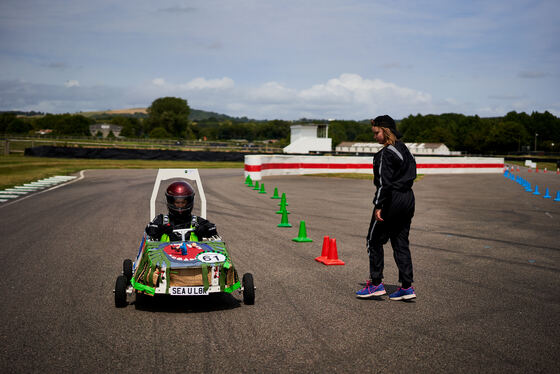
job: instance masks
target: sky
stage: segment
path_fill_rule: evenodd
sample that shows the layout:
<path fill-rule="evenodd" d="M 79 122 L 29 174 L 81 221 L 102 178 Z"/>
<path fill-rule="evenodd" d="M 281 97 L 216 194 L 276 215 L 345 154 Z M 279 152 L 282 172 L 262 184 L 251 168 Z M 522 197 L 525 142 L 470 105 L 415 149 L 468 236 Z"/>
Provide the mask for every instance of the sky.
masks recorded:
<path fill-rule="evenodd" d="M 548 111 L 560 117 L 560 1 L 495 0 L 491 1 L 438 0 L 430 1 L 390 0 L 221 0 L 1 0 L 0 5 L 0 110 L 16 110 L 58 113 L 148 107 L 157 98 L 171 96 L 185 98 L 191 108 L 217 112 L 237 117 L 294 120 L 303 118 L 360 120 L 388 114 L 397 119 L 418 114 L 459 113 L 484 117 L 501 116 L 511 111 L 531 113 Z"/>

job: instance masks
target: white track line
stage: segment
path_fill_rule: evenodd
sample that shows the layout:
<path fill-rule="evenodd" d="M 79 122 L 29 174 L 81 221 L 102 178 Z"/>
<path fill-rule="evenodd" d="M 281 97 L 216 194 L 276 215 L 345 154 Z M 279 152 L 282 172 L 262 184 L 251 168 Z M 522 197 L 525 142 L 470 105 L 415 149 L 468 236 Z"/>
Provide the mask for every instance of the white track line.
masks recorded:
<path fill-rule="evenodd" d="M 75 179 L 73 179 L 65 183 L 57 185 L 48 189 L 37 192 L 10 202 L 4 203 L 0 205 L 0 209 L 7 206 L 11 205 L 26 199 L 55 189 L 60 187 L 65 186 L 78 181 L 84 178 L 84 174 L 85 170 L 81 170 L 83 171 L 80 171 L 80 177 Z"/>

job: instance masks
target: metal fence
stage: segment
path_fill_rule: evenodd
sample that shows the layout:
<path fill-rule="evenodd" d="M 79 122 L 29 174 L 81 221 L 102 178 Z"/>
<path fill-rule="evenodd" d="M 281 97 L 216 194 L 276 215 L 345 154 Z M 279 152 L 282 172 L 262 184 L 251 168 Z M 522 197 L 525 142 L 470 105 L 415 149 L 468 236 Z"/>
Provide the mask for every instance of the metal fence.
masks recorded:
<path fill-rule="evenodd" d="M 109 140 L 90 137 L 15 137 L 10 136 L 2 139 L 4 155 L 24 152 L 25 148 L 47 145 L 64 147 L 105 148 L 151 149 L 189 151 L 230 151 L 254 153 L 282 153 L 282 148 L 274 147 L 267 144 L 215 141 L 186 141 L 134 139 L 119 139 Z"/>

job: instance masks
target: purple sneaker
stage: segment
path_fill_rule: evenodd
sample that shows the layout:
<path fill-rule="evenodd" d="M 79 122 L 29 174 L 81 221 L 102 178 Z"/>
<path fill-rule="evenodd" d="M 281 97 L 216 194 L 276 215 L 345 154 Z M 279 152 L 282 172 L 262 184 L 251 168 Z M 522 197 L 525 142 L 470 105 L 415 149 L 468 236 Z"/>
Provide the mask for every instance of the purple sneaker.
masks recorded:
<path fill-rule="evenodd" d="M 416 298 L 416 295 L 414 291 L 414 287 L 411 286 L 410 288 L 404 289 L 400 287 L 397 291 L 389 295 L 390 300 L 408 300 Z"/>
<path fill-rule="evenodd" d="M 386 291 L 382 282 L 379 285 L 375 286 L 372 282 L 368 280 L 366 283 L 366 286 L 362 289 L 356 292 L 356 296 L 360 298 L 367 298 L 373 296 L 380 296 L 386 294 Z"/>

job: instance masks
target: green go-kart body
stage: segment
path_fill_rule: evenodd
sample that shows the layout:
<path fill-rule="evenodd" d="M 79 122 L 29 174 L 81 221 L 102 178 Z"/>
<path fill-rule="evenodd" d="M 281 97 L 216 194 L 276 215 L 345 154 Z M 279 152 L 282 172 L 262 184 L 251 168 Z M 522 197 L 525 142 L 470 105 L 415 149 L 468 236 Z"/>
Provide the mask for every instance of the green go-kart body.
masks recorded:
<path fill-rule="evenodd" d="M 227 250 L 226 243 L 222 241 L 208 241 L 154 242 L 150 241 L 144 236 L 133 269 L 133 275 L 130 281 L 132 287 L 138 292 L 142 292 L 149 295 L 161 294 L 176 295 L 205 295 L 216 292 L 223 292 L 230 293 L 240 288 L 241 284 L 238 275 Z"/>

